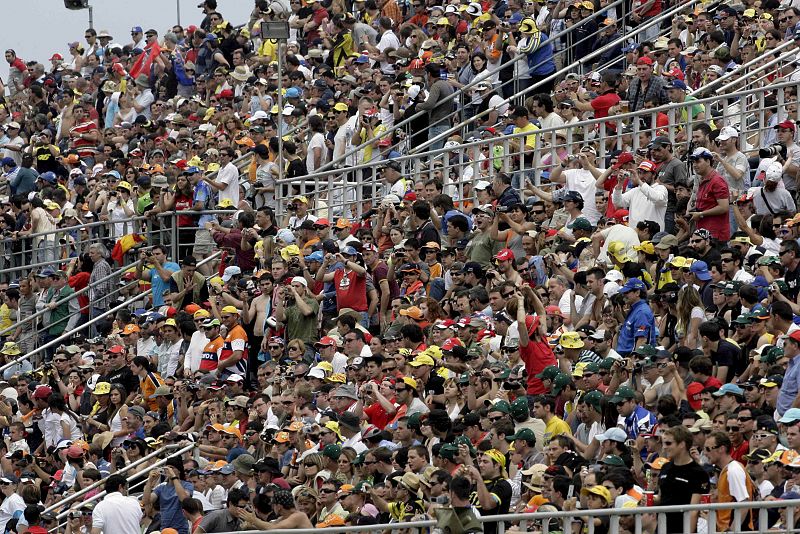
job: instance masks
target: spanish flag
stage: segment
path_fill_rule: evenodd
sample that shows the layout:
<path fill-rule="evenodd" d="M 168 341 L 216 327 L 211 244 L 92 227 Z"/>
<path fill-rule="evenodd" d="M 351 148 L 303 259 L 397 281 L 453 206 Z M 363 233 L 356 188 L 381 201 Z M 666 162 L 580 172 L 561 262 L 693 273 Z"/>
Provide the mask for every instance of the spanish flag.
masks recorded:
<path fill-rule="evenodd" d="M 132 248 L 141 243 L 146 241 L 146 238 L 140 234 L 129 234 L 120 238 L 116 243 L 112 251 L 111 256 L 121 267 L 123 264 L 125 252 L 126 253 Z"/>

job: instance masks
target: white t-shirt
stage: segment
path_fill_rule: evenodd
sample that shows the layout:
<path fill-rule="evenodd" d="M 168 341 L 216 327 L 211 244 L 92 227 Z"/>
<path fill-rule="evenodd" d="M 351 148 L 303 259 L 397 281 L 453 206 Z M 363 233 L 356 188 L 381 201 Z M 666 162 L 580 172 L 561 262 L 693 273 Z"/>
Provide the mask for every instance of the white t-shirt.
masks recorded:
<path fill-rule="evenodd" d="M 601 216 L 595 205 L 595 195 L 597 188 L 595 184 L 596 178 L 588 170 L 582 169 L 566 169 L 563 174 L 565 178 L 567 190 L 580 192 L 584 202 L 582 212 L 583 216 L 590 220 L 593 226 L 596 226 Z M 597 169 L 602 173 L 606 169 Z"/>
<path fill-rule="evenodd" d="M 604 229 L 600 232 L 604 239 L 598 259 L 604 262 L 608 262 L 607 250 L 609 242 L 619 241 L 625 244 L 628 255 L 631 261 L 636 261 L 638 254 L 632 247 L 639 245 L 640 243 L 636 230 L 624 225 L 618 224 L 608 228 Z"/>
<path fill-rule="evenodd" d="M 140 522 L 143 516 L 143 511 L 136 498 L 124 496 L 118 492 L 114 492 L 107 495 L 94 509 L 92 515 L 92 528 L 97 529 L 106 534 L 131 534 L 140 532 Z"/>
<path fill-rule="evenodd" d="M 237 207 L 239 203 L 239 184 L 238 180 L 239 176 L 239 172 L 236 166 L 231 162 L 230 162 L 219 170 L 216 182 L 227 184 L 225 188 L 219 191 L 219 200 L 220 202 L 226 199 L 231 200 L 233 206 Z"/>
<path fill-rule="evenodd" d="M 561 311 L 566 317 L 570 317 L 570 301 L 573 290 L 569 289 L 564 292 L 564 293 L 560 299 L 558 304 Z M 575 306 L 577 311 L 579 309 L 583 301 L 583 297 L 579 295 L 575 295 Z"/>
<path fill-rule="evenodd" d="M 328 151 L 325 145 L 325 134 L 316 131 L 312 136 L 309 142 L 307 151 L 306 164 L 307 170 L 309 174 L 316 171 L 314 151 L 315 148 L 321 148 L 321 155 L 320 166 L 324 165 L 327 161 Z"/>
<path fill-rule="evenodd" d="M 746 482 L 746 476 L 743 465 L 736 461 L 731 461 L 727 466 L 727 477 L 729 493 L 737 503 L 749 499 Z"/>
<path fill-rule="evenodd" d="M 146 89 L 136 97 L 135 102 L 138 106 L 142 106 L 143 110 L 137 114 L 145 117 L 149 120 L 152 118 L 151 107 L 150 107 L 155 100 L 155 98 L 150 89 Z"/>

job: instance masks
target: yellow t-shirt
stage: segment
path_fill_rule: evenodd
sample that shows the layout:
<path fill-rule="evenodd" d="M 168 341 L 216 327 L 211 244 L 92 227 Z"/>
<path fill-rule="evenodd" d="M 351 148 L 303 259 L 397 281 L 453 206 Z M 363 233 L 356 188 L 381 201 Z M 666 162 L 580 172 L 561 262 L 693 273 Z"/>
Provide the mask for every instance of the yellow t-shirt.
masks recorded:
<path fill-rule="evenodd" d="M 0 306 L 0 330 L 4 330 L 10 328 L 12 324 L 10 316 L 11 316 L 11 311 L 5 303 Z"/>
<path fill-rule="evenodd" d="M 565 421 L 554 415 L 546 425 L 544 437 L 544 442 L 549 442 L 554 436 L 563 435 L 571 436 L 572 435 L 570 427 Z"/>
<path fill-rule="evenodd" d="M 530 122 L 528 125 L 522 128 L 516 127 L 514 128 L 512 133 L 515 134 L 530 132 L 535 132 L 539 130 L 537 126 Z M 525 143 L 526 147 L 532 149 L 536 147 L 536 135 L 527 135 Z"/>

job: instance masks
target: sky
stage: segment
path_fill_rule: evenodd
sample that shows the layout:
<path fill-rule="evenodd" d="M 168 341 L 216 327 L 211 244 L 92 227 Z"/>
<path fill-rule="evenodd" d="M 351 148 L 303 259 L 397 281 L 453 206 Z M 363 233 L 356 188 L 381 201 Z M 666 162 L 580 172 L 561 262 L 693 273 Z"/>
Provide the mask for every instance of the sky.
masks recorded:
<path fill-rule="evenodd" d="M 36 60 L 44 64 L 46 69 L 50 68 L 49 58 L 55 51 L 68 58 L 68 43 L 78 41 L 85 45 L 84 32 L 88 27 L 88 10 L 71 11 L 65 8 L 62 0 L 28 0 L 14 3 L 14 16 L 4 26 L 2 40 L 4 49 L 13 48 L 24 61 Z M 135 25 L 158 30 L 160 35 L 177 23 L 177 5 L 180 4 L 180 22 L 182 26 L 199 25 L 203 17 L 201 10 L 196 7 L 200 0 L 89 0 L 93 7 L 94 28 L 98 31 L 108 30 L 116 42 L 123 45 L 131 43 L 130 28 Z M 218 11 L 234 25 L 246 22 L 254 4 L 253 0 L 218 0 Z M 0 76 L 6 81 L 8 76 L 8 64 L 0 66 Z"/>

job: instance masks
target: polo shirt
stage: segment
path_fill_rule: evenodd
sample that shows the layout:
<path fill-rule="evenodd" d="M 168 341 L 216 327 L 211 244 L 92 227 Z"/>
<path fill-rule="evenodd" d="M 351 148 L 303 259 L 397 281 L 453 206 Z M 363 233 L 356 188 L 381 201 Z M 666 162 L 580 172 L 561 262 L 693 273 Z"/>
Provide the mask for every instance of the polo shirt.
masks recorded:
<path fill-rule="evenodd" d="M 200 527 L 207 533 L 222 532 L 234 532 L 239 530 L 240 524 L 239 519 L 231 515 L 227 508 L 224 508 L 210 513 L 203 518 L 200 523 Z"/>
<path fill-rule="evenodd" d="M 779 415 L 783 415 L 791 406 L 797 396 L 800 382 L 800 359 L 796 356 L 788 362 L 783 382 L 780 388 L 776 403 L 776 410 Z"/>
<path fill-rule="evenodd" d="M 92 515 L 92 529 L 98 529 L 105 533 L 123 534 L 140 532 L 140 522 L 143 516 L 143 511 L 137 500 L 132 497 L 125 496 L 118 492 L 113 492 L 106 495 L 102 501 L 95 506 Z M 188 532 L 188 528 L 184 527 L 184 534 Z"/>
<path fill-rule="evenodd" d="M 729 188 L 727 183 L 723 177 L 716 171 L 712 170 L 707 177 L 701 179 L 698 189 L 696 200 L 696 211 L 701 212 L 716 207 L 718 199 L 725 199 L 729 198 Z M 697 228 L 703 228 L 708 230 L 715 239 L 722 241 L 728 241 L 730 237 L 730 220 L 728 212 L 719 215 L 705 216 L 697 220 Z"/>
<path fill-rule="evenodd" d="M 635 347 L 636 339 L 644 337 L 647 343 L 655 344 L 656 340 L 656 327 L 653 313 L 646 300 L 640 300 L 632 306 L 620 331 L 616 351 L 624 356 L 632 352 Z"/>

